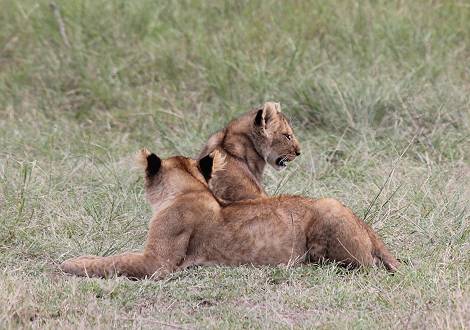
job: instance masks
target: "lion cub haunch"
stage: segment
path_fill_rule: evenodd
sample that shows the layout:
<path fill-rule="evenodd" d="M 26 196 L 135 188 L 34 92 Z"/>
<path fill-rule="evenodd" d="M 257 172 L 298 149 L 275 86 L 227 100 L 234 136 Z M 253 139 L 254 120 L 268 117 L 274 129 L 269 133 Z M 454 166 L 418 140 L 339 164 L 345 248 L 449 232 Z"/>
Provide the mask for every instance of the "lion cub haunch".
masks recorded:
<path fill-rule="evenodd" d="M 64 261 L 60 268 L 65 272 L 82 276 L 92 276 L 105 277 L 119 275 L 140 278 L 145 277 L 160 278 L 172 272 L 196 265 L 238 265 L 242 264 L 271 265 L 328 260 L 354 266 L 370 266 L 383 264 L 390 271 L 395 271 L 399 264 L 372 229 L 354 215 L 352 211 L 333 199 L 321 199 L 317 200 L 296 196 L 281 196 L 236 202 L 222 208 L 206 185 L 206 178 L 212 174 L 213 166 L 218 163 L 217 155 L 205 157 L 198 161 L 179 156 L 163 160 L 143 149 L 140 156 L 146 172 L 145 185 L 146 196 L 154 211 L 143 252 L 127 253 L 107 257 L 85 256 Z"/>
<path fill-rule="evenodd" d="M 199 160 L 216 150 L 223 157 L 224 167 L 209 178 L 209 187 L 220 202 L 227 204 L 236 201 L 258 198 L 267 196 L 261 184 L 262 174 L 267 163 L 278 170 L 286 167 L 288 163 L 300 155 L 300 145 L 294 134 L 291 126 L 287 118 L 281 111 L 280 103 L 266 102 L 261 108 L 253 110 L 230 122 L 225 128 L 211 136 L 199 156 Z"/>

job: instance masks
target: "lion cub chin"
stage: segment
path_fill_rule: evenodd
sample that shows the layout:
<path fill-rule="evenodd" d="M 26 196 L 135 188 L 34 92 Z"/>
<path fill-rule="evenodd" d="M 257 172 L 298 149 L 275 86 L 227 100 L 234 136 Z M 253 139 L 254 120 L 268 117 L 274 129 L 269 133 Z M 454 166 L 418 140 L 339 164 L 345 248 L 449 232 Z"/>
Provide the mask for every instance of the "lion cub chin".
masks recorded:
<path fill-rule="evenodd" d="M 64 272 L 84 276 L 106 277 L 120 275 L 138 278 L 146 277 L 159 278 L 178 270 L 197 265 L 239 265 L 243 264 L 266 265 L 291 264 L 313 262 L 334 261 L 347 266 L 364 266 L 383 265 L 390 271 L 395 271 L 399 265 L 375 232 L 365 223 L 357 218 L 352 211 L 334 199 L 328 198 L 315 200 L 297 196 L 282 196 L 238 202 L 222 208 L 213 196 L 206 183 L 220 162 L 217 152 L 202 158 L 198 161 L 179 156 L 163 160 L 146 150 L 141 150 L 140 155 L 141 162 L 145 168 L 145 190 L 147 198 L 154 210 L 144 250 L 107 257 L 85 256 L 67 260 L 60 265 Z"/>
<path fill-rule="evenodd" d="M 236 201 L 258 198 L 267 196 L 261 184 L 262 174 L 267 163 L 277 170 L 283 169 L 300 154 L 300 145 L 294 134 L 288 119 L 281 111 L 280 103 L 266 102 L 263 107 L 253 110 L 230 122 L 225 128 L 211 136 L 198 157 L 200 159 L 217 150 L 224 159 L 224 168 L 210 178 L 209 183 L 210 188 L 218 200 L 224 204 Z"/>

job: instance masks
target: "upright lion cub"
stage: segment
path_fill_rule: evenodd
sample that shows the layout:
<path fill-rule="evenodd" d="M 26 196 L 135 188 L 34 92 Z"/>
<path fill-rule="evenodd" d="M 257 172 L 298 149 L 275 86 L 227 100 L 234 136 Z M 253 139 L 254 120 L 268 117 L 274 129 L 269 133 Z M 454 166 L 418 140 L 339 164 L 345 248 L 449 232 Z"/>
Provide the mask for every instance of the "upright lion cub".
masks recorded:
<path fill-rule="evenodd" d="M 226 204 L 236 201 L 258 198 L 267 196 L 261 184 L 262 174 L 267 163 L 276 169 L 286 168 L 287 163 L 295 159 L 300 153 L 300 145 L 294 134 L 288 119 L 281 111 L 280 103 L 266 102 L 263 107 L 253 110 L 230 122 L 225 128 L 211 136 L 199 156 L 199 160 L 217 150 L 223 158 L 224 168 L 213 174 L 208 180 L 210 188 L 219 201 Z"/>

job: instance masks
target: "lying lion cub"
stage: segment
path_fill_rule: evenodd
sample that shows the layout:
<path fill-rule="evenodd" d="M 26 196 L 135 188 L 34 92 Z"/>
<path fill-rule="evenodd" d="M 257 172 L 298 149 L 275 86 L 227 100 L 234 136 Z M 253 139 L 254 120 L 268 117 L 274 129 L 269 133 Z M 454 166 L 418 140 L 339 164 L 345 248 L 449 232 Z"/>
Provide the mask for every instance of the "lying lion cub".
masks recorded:
<path fill-rule="evenodd" d="M 282 196 L 238 202 L 222 208 L 208 188 L 205 178 L 217 171 L 221 161 L 217 152 L 198 161 L 179 156 L 163 160 L 143 149 L 140 155 L 146 168 L 145 188 L 146 196 L 154 211 L 144 251 L 139 253 L 126 253 L 109 257 L 85 256 L 67 260 L 60 265 L 63 271 L 76 275 L 105 277 L 120 275 L 138 278 L 147 277 L 162 277 L 169 273 L 192 266 L 213 264 L 232 265 L 250 264 L 259 265 L 273 265 L 312 261 L 330 260 L 353 266 L 369 266 L 382 264 L 390 271 L 395 271 L 399 264 L 386 248 L 375 232 L 338 201 L 328 198 L 315 200 L 297 196 Z"/>
<path fill-rule="evenodd" d="M 224 157 L 225 166 L 209 179 L 209 186 L 215 196 L 224 204 L 228 204 L 232 202 L 267 196 L 261 184 L 261 178 L 267 162 L 276 169 L 280 169 L 286 166 L 288 162 L 294 160 L 296 156 L 300 155 L 300 146 L 287 119 L 282 113 L 279 103 L 266 102 L 262 108 L 251 111 L 232 121 L 222 130 L 212 135 L 200 154 L 199 160 L 216 150 Z"/>

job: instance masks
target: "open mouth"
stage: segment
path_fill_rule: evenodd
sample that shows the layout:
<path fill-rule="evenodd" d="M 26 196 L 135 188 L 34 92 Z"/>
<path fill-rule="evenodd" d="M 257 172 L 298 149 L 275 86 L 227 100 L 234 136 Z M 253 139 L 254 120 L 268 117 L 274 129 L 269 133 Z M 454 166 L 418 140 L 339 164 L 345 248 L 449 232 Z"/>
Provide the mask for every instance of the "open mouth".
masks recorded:
<path fill-rule="evenodd" d="M 282 156 L 278 158 L 277 158 L 275 162 L 277 166 L 282 167 L 286 167 L 288 162 L 290 161 L 287 156 Z"/>

